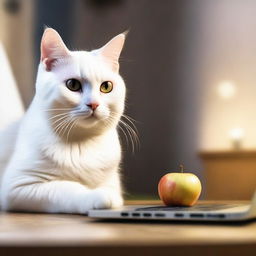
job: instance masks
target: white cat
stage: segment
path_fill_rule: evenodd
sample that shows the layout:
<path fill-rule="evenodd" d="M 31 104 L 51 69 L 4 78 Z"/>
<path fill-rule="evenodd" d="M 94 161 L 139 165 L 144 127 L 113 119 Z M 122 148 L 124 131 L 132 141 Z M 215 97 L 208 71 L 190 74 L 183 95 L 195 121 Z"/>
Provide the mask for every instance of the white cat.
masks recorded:
<path fill-rule="evenodd" d="M 118 60 L 125 40 L 125 34 L 118 35 L 101 48 L 90 52 L 84 51 L 72 51 L 68 50 L 58 33 L 51 28 L 47 28 L 43 35 L 41 43 L 41 61 L 39 65 L 36 86 L 36 94 L 29 108 L 20 123 L 14 125 L 10 130 L 19 128 L 17 138 L 10 138 L 9 144 L 15 145 L 14 149 L 8 151 L 11 155 L 3 175 L 0 194 L 2 207 L 5 210 L 14 210 L 44 212 L 85 213 L 90 209 L 120 207 L 123 203 L 119 172 L 119 165 L 121 158 L 121 149 L 117 132 L 117 125 L 124 111 L 125 91 L 125 84 L 118 72 L 119 68 Z M 2 151 L 6 145 L 1 144 Z"/>

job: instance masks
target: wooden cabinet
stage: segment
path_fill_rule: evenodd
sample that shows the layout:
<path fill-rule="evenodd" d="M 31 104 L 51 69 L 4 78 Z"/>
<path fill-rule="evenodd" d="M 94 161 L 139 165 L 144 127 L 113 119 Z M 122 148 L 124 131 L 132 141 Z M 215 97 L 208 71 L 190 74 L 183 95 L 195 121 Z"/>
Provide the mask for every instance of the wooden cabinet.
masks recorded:
<path fill-rule="evenodd" d="M 203 163 L 205 180 L 205 191 L 206 199 L 226 199 L 245 200 L 251 199 L 253 193 L 256 188 L 256 150 L 247 151 L 243 150 L 237 150 L 235 151 L 214 151 L 202 152 L 199 154 L 201 159 Z"/>

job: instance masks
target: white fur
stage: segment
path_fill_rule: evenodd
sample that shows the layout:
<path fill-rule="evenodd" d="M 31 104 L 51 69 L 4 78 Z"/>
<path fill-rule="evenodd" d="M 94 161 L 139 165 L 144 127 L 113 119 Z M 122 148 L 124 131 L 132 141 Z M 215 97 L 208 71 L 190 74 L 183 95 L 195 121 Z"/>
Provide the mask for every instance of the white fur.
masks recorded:
<path fill-rule="evenodd" d="M 36 94 L 28 110 L 19 124 L 18 138 L 12 137 L 11 144 L 16 146 L 11 148 L 4 158 L 9 160 L 3 176 L 0 194 L 3 210 L 15 210 L 45 212 L 81 213 L 86 213 L 89 209 L 117 207 L 121 206 L 123 202 L 119 173 L 119 165 L 121 158 L 121 149 L 116 128 L 124 109 L 125 91 L 125 84 L 114 66 L 115 70 L 108 64 L 112 61 L 102 54 L 100 50 L 91 52 L 79 51 L 73 52 L 66 50 L 63 56 L 56 56 L 59 49 L 55 47 L 53 51 L 56 55 L 51 63 L 49 58 L 53 58 L 53 52 L 46 53 L 39 66 L 36 84 Z M 64 82 L 71 78 L 75 78 L 81 81 L 83 88 L 83 93 L 69 91 Z M 114 88 L 110 93 L 103 93 L 98 89 L 103 81 L 112 81 Z M 95 117 L 91 117 L 92 111 L 87 105 L 95 101 L 100 104 L 94 112 Z M 49 29 L 45 33 L 51 34 L 51 40 L 55 41 L 56 31 Z M 120 53 L 123 45 L 118 43 L 115 51 Z M 1 152 L 7 148 L 1 145 Z M 47 34 L 43 40 L 47 40 Z"/>

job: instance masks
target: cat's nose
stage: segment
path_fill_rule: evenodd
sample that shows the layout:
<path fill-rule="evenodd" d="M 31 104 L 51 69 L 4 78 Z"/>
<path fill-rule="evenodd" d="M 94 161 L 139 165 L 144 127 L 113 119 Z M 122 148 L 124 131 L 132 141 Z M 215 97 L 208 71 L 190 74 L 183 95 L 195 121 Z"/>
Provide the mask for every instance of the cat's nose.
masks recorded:
<path fill-rule="evenodd" d="M 93 110 L 94 110 L 100 105 L 97 103 L 90 103 L 86 105 Z"/>

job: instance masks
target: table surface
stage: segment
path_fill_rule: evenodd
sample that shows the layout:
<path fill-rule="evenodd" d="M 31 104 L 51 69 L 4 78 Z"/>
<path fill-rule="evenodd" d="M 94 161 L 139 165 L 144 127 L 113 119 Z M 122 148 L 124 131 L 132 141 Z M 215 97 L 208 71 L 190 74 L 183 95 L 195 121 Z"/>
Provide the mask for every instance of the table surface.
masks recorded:
<path fill-rule="evenodd" d="M 193 249 L 200 255 L 201 249 L 207 250 L 210 249 L 220 250 L 218 255 L 231 252 L 235 255 L 256 255 L 256 222 L 242 223 L 238 224 L 204 223 L 172 222 L 144 222 L 100 221 L 79 215 L 55 214 L 13 213 L 0 213 L 0 254 L 4 256 L 1 252 L 10 253 L 19 251 L 20 256 L 24 250 L 24 255 L 33 255 L 38 247 L 42 253 L 47 247 L 49 252 L 54 254 L 41 254 L 44 255 L 55 255 L 54 248 L 60 252 L 61 248 L 63 249 L 61 255 L 84 255 L 85 251 L 96 249 L 100 255 L 100 249 L 104 250 L 104 255 L 130 255 L 130 254 L 137 255 L 131 248 L 136 248 L 137 253 L 141 247 L 146 250 L 150 248 L 149 255 L 160 255 L 165 252 L 168 248 L 172 249 L 174 255 L 180 252 L 188 253 Z M 158 204 L 158 201 L 136 201 L 137 204 Z M 106 248 L 115 250 L 108 254 Z M 127 202 L 130 204 L 135 202 Z"/>

